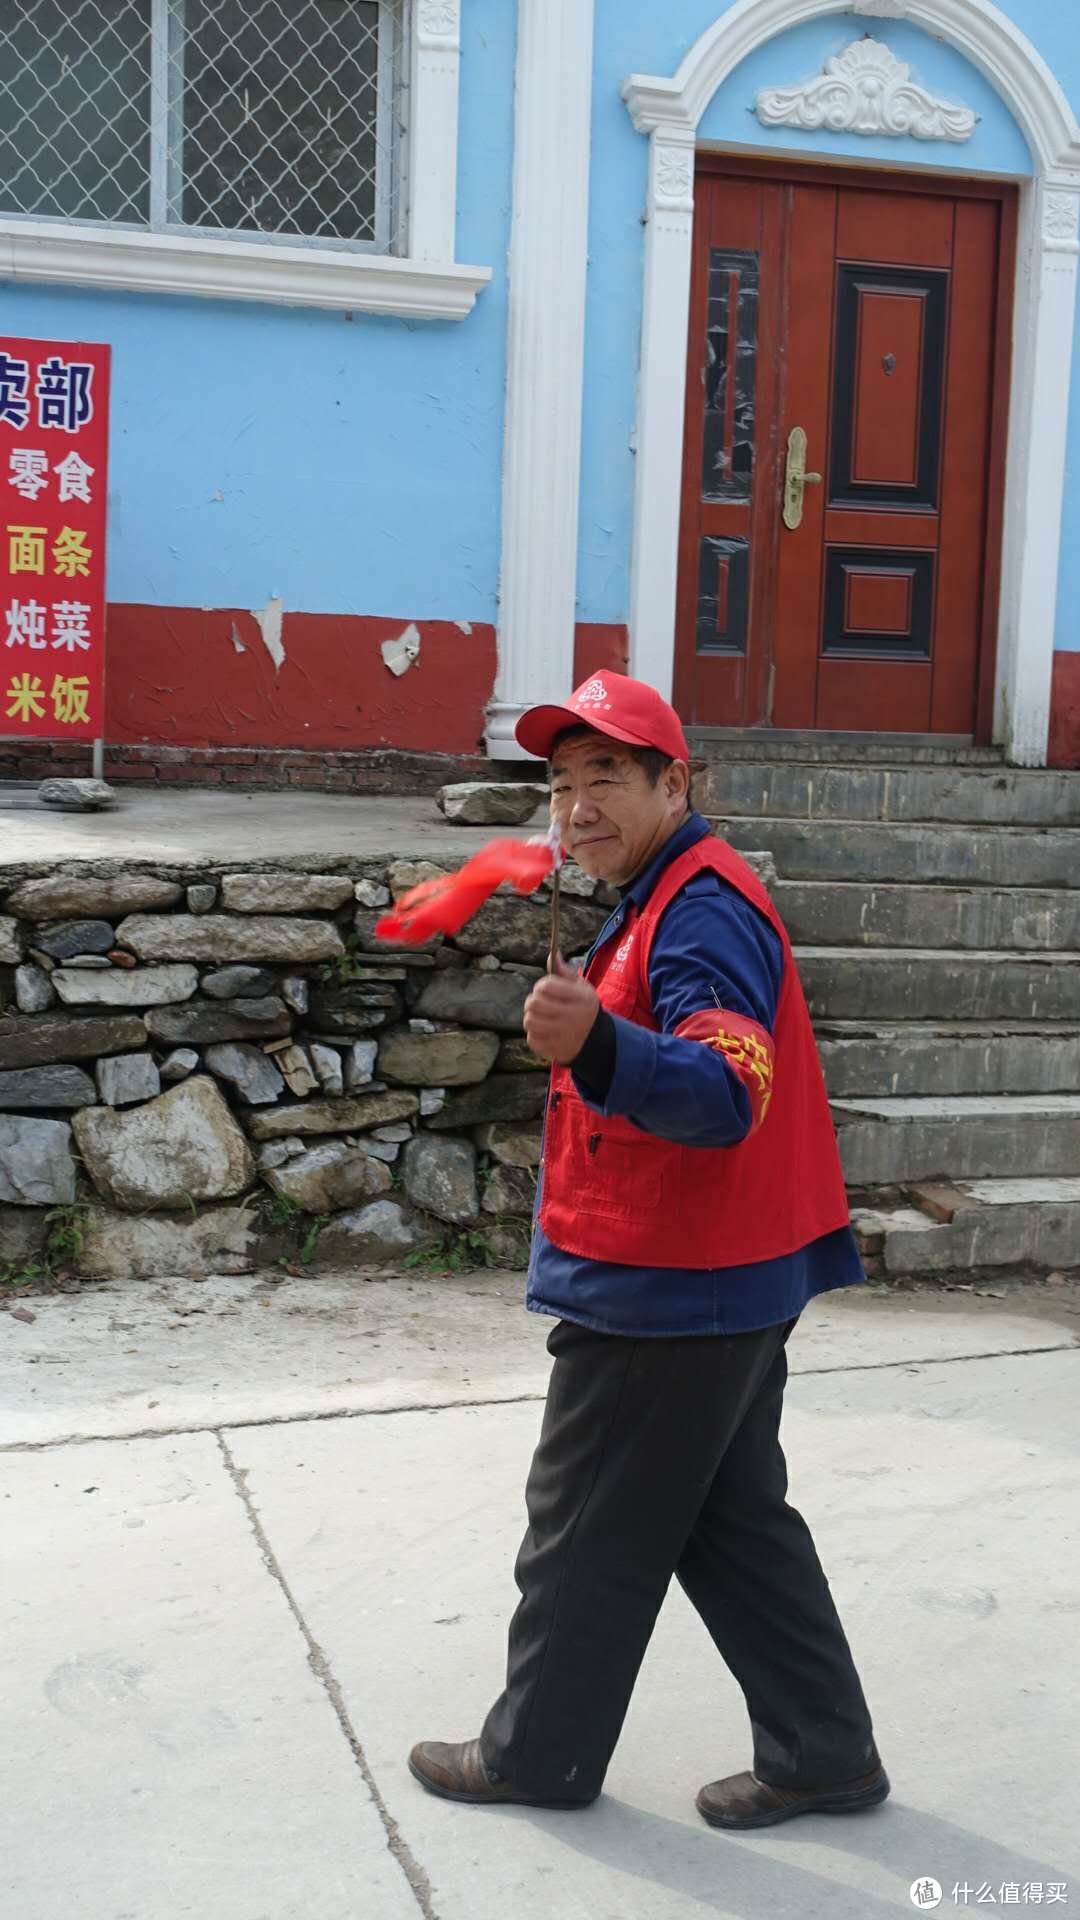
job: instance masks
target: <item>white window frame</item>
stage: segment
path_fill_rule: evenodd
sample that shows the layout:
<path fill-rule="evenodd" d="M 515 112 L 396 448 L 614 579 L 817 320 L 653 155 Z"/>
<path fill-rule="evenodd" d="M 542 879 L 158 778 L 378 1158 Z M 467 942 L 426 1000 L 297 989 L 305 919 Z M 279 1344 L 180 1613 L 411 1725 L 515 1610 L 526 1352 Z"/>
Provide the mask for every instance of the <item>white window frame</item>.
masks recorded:
<path fill-rule="evenodd" d="M 100 289 L 165 293 L 436 319 L 464 319 L 492 271 L 455 262 L 455 236 L 461 0 L 406 0 L 403 33 L 409 64 L 407 83 L 399 88 L 405 126 L 402 157 L 403 253 L 394 255 L 374 251 L 370 244 L 312 241 L 275 236 L 236 237 L 217 230 L 166 226 L 165 172 L 169 105 L 164 34 L 155 32 L 150 228 L 0 216 L 0 277 L 19 282 L 62 283 Z M 170 0 L 153 0 L 155 29 L 170 17 Z"/>

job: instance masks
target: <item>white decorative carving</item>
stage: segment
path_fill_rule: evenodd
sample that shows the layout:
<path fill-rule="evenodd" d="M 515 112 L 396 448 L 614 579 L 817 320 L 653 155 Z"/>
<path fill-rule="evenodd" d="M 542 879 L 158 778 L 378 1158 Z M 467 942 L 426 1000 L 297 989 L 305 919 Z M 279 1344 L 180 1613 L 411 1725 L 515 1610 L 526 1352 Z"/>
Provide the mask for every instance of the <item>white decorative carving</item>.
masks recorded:
<path fill-rule="evenodd" d="M 655 167 L 655 196 L 657 203 L 666 206 L 688 208 L 692 206 L 693 152 L 691 148 L 667 142 L 657 142 Z"/>
<path fill-rule="evenodd" d="M 1047 240 L 1062 241 L 1075 241 L 1080 235 L 1080 194 L 1052 190 L 1046 194 L 1044 210 L 1044 233 Z"/>
<path fill-rule="evenodd" d="M 962 143 L 971 138 L 978 118 L 972 109 L 936 98 L 912 81 L 910 65 L 898 59 L 888 47 L 867 36 L 826 61 L 824 72 L 799 86 L 763 90 L 757 97 L 753 110 L 764 126 L 792 126 L 807 130 L 820 129 Z"/>
<path fill-rule="evenodd" d="M 420 0 L 418 26 L 421 37 L 427 39 L 455 39 L 459 31 L 460 17 L 459 0 Z"/>
<path fill-rule="evenodd" d="M 421 259 L 453 259 L 455 245 L 460 57 L 460 0 L 416 0 L 409 77 L 409 255 Z"/>
<path fill-rule="evenodd" d="M 907 0 L 853 0 L 852 11 L 857 15 L 870 16 L 882 18 L 904 18 L 908 10 Z"/>

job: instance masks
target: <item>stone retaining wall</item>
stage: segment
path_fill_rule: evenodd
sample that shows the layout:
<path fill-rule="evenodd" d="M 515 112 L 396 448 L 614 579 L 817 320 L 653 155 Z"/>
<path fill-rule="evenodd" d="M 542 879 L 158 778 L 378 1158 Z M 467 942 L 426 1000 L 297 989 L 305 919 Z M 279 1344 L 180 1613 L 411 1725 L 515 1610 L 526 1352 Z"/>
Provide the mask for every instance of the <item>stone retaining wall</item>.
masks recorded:
<path fill-rule="evenodd" d="M 547 1077 L 522 1040 L 522 1004 L 547 955 L 549 899 L 498 895 L 453 939 L 416 952 L 377 947 L 372 928 L 390 898 L 441 868 L 390 856 L 356 863 L 329 859 L 325 872 L 75 868 L 17 880 L 0 899 L 0 1277 L 43 1265 L 101 1278 L 239 1271 L 269 1261 L 342 1266 L 423 1257 L 438 1263 L 524 1263 Z M 588 947 L 615 896 L 572 868 L 565 875 L 563 950 L 574 955 Z"/>

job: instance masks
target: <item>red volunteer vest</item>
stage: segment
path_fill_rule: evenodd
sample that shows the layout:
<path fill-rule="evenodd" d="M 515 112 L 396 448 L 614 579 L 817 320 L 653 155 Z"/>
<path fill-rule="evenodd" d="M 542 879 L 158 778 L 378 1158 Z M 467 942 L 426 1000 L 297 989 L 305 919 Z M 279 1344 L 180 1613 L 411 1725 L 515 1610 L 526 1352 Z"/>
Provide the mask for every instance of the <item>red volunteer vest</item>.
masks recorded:
<path fill-rule="evenodd" d="M 594 956 L 586 971 L 603 1005 L 613 1014 L 657 1032 L 648 985 L 648 958 L 660 917 L 675 895 L 701 870 L 715 871 L 766 917 L 782 941 L 784 965 L 774 1034 L 736 1014 L 706 1007 L 679 1026 L 678 1035 L 719 1048 L 749 1091 L 754 1119 L 750 1135 L 736 1147 L 684 1147 L 643 1131 L 621 1116 L 601 1117 L 578 1097 L 569 1068 L 553 1067 L 545 1128 L 541 1228 L 552 1244 L 573 1255 L 637 1266 L 720 1268 L 780 1258 L 849 1223 L 849 1213 L 835 1135 L 811 1024 L 788 935 L 764 888 L 739 854 L 710 835 L 670 862 L 640 914 L 632 908 L 622 927 Z"/>

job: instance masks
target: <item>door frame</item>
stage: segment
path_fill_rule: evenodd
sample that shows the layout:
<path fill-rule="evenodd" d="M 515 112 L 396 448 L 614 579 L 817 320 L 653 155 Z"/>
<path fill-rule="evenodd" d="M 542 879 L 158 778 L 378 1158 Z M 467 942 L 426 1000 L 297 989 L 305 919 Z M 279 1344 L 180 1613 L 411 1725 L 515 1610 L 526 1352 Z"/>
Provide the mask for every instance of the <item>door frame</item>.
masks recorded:
<path fill-rule="evenodd" d="M 1011 365 L 992 732 L 1015 765 L 1046 765 L 1064 488 L 1068 400 L 1073 357 L 1080 227 L 1080 125 L 1055 77 L 1029 40 L 990 0 L 903 0 L 904 18 L 947 41 L 988 78 L 1020 124 L 1033 156 L 1034 173 L 1019 183 L 1016 260 L 1011 301 L 1014 353 Z M 784 30 L 835 11 L 837 0 L 737 0 L 690 48 L 674 76 L 630 75 L 622 92 L 636 129 L 650 136 L 630 615 L 631 670 L 669 695 L 672 684 L 697 127 L 709 101 L 741 61 Z M 732 151 L 776 160 L 776 150 L 749 141 Z M 935 177 L 916 166 L 902 170 L 914 185 Z M 957 173 L 948 190 L 958 193 L 966 176 Z M 877 11 L 864 1 L 854 13 Z"/>
<path fill-rule="evenodd" d="M 984 176 L 958 176 L 861 167 L 811 159 L 805 161 L 761 153 L 741 154 L 702 148 L 695 152 L 695 178 L 701 175 L 821 186 L 838 189 L 862 186 L 871 191 L 990 201 L 1000 208 L 1000 217 L 989 421 L 990 460 L 987 477 L 983 594 L 979 620 L 977 677 L 975 690 L 973 743 L 984 746 L 992 740 L 996 656 L 1000 613 L 1000 590 L 1012 355 L 1012 323 L 1016 276 L 1016 248 L 1019 198 L 1017 183 Z M 682 488 L 688 483 L 684 462 Z"/>

